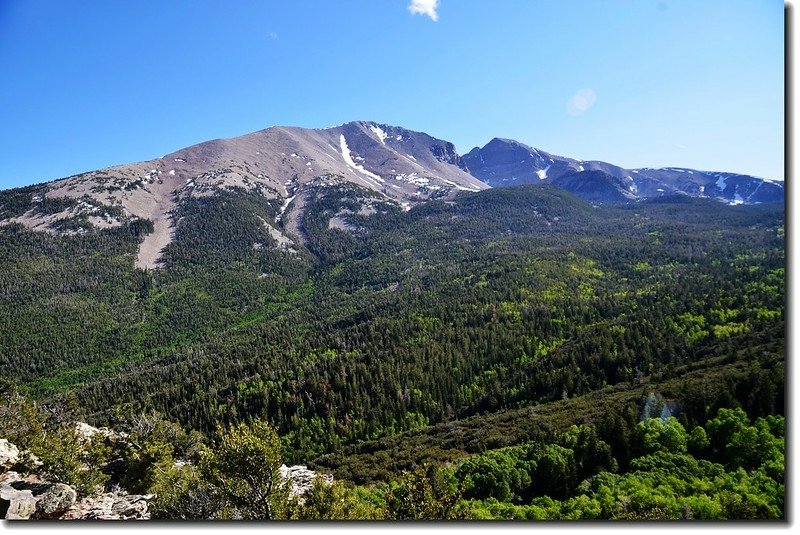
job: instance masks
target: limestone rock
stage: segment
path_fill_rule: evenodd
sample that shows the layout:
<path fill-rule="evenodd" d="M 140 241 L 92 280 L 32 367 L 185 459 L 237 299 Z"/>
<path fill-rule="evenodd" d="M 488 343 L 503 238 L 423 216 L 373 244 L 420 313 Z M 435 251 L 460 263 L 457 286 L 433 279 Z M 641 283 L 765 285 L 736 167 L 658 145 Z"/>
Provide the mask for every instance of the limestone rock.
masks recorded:
<path fill-rule="evenodd" d="M 148 509 L 148 501 L 154 497 L 153 495 L 132 495 L 120 489 L 116 489 L 102 495 L 84 498 L 67 511 L 61 518 L 65 520 L 145 520 L 151 518 Z"/>
<path fill-rule="evenodd" d="M 78 501 L 76 491 L 69 485 L 44 481 L 33 475 L 22 476 L 15 472 L 6 472 L 0 476 L 0 519 L 12 520 L 41 519 L 85 520 L 145 520 L 150 518 L 147 502 L 155 496 L 151 495 L 134 495 L 118 488 L 103 494 L 85 497 Z"/>
<path fill-rule="evenodd" d="M 75 430 L 78 435 L 87 439 L 90 439 L 97 435 L 103 437 L 104 439 L 114 441 L 123 440 L 127 438 L 127 433 L 117 432 L 106 427 L 97 428 L 84 422 L 75 422 Z"/>
<path fill-rule="evenodd" d="M 28 452 L 22 452 L 13 444 L 4 439 L 0 439 L 0 519 L 13 520 L 38 519 L 54 519 L 77 520 L 89 519 L 110 520 L 149 519 L 148 502 L 154 495 L 131 495 L 122 489 L 116 488 L 109 492 L 77 499 L 77 492 L 70 485 L 45 481 L 33 474 L 22 474 L 8 470 L 14 466 L 36 466 L 38 459 Z M 89 439 L 96 435 L 108 440 L 124 440 L 128 437 L 123 433 L 117 433 L 106 428 L 96 428 L 78 421 L 75 428 L 80 435 Z"/>
<path fill-rule="evenodd" d="M 66 484 L 57 483 L 52 485 L 44 492 L 39 497 L 36 507 L 35 517 L 45 519 L 59 518 L 71 507 L 76 503 L 77 495 L 76 491 Z"/>
<path fill-rule="evenodd" d="M 295 496 L 302 496 L 310 490 L 317 475 L 315 471 L 309 469 L 304 465 L 294 465 L 289 467 L 282 465 L 279 469 L 281 476 L 284 481 L 289 480 L 292 486 L 290 493 Z M 320 474 L 325 482 L 332 483 L 334 477 L 330 474 Z"/>
<path fill-rule="evenodd" d="M 4 471 L 15 465 L 20 459 L 20 453 L 18 447 L 4 439 L 0 439 L 0 471 Z"/>
<path fill-rule="evenodd" d="M 36 509 L 37 498 L 35 497 L 30 489 L 18 489 L 13 487 L 11 483 L 0 483 L 0 518 L 8 520 L 24 520 L 30 518 Z"/>

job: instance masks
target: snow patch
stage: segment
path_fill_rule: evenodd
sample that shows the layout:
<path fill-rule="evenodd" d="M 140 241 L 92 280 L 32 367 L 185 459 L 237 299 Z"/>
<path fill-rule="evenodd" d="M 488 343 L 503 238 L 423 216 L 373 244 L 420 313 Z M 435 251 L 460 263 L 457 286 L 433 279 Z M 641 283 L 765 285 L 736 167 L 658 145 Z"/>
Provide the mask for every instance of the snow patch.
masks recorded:
<path fill-rule="evenodd" d="M 280 222 L 286 210 L 291 202 L 295 199 L 296 195 L 292 195 L 292 196 L 287 198 L 282 205 L 277 216 L 276 217 L 276 222 Z"/>
<path fill-rule="evenodd" d="M 716 184 L 717 188 L 722 192 L 726 187 L 726 181 L 727 177 L 723 177 L 717 174 L 718 178 Z"/>
<path fill-rule="evenodd" d="M 401 181 L 408 182 L 417 186 L 425 186 L 430 183 L 430 179 L 426 177 L 420 177 L 417 172 L 413 172 L 409 174 L 399 174 L 395 175 L 394 179 Z"/>
<path fill-rule="evenodd" d="M 385 145 L 385 141 L 388 136 L 384 130 L 383 130 L 379 127 L 375 125 L 370 125 L 370 127 L 369 127 L 376 135 L 379 139 L 381 143 L 381 144 Z"/>
<path fill-rule="evenodd" d="M 449 180 L 440 178 L 442 181 L 450 185 L 451 185 L 460 190 L 466 191 L 470 191 L 475 192 L 480 191 L 479 189 L 466 187 L 460 185 L 456 183 Z"/>
<path fill-rule="evenodd" d="M 536 173 L 539 179 L 543 180 L 547 178 L 547 172 L 551 166 L 549 164 L 545 169 L 539 170 Z"/>
<path fill-rule="evenodd" d="M 382 178 L 375 174 L 367 170 L 361 165 L 356 163 L 353 159 L 344 135 L 340 133 L 340 143 L 341 153 L 344 160 L 348 167 L 352 168 L 353 170 L 358 171 L 371 178 L 380 182 L 385 182 Z"/>
<path fill-rule="evenodd" d="M 175 176 L 175 170 L 173 169 L 169 171 L 169 175 L 174 176 Z"/>

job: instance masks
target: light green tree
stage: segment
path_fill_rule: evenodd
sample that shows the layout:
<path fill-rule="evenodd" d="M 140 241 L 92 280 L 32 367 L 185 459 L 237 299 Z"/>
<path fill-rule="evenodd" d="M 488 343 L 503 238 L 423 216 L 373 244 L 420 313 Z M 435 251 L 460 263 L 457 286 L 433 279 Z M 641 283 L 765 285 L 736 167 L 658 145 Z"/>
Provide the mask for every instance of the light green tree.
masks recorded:
<path fill-rule="evenodd" d="M 431 466 L 405 473 L 398 484 L 392 484 L 385 494 L 385 518 L 392 520 L 439 520 L 462 519 L 466 517 L 466 511 L 460 502 L 462 494 L 461 487 L 454 490 L 441 471 Z"/>
<path fill-rule="evenodd" d="M 298 500 L 293 503 L 291 518 L 301 520 L 371 520 L 380 518 L 380 512 L 374 504 L 360 497 L 355 489 L 348 487 L 341 482 L 326 482 L 322 477 L 316 477 L 310 490 L 304 495 L 302 500 Z"/>
<path fill-rule="evenodd" d="M 682 453 L 687 451 L 688 435 L 685 429 L 675 417 L 669 417 L 664 420 L 657 418 L 651 418 L 643 420 L 637 425 L 634 436 L 636 443 L 642 454 L 648 454 L 662 451 L 676 453 Z"/>
<path fill-rule="evenodd" d="M 256 420 L 249 426 L 243 423 L 233 426 L 226 431 L 219 427 L 217 432 L 221 437 L 216 445 L 208 450 L 204 456 L 201 465 L 202 474 L 219 490 L 221 494 L 235 509 L 231 514 L 249 520 L 268 520 L 285 518 L 289 496 L 289 485 L 282 482 L 279 469 L 281 465 L 281 444 L 279 435 L 267 422 Z"/>

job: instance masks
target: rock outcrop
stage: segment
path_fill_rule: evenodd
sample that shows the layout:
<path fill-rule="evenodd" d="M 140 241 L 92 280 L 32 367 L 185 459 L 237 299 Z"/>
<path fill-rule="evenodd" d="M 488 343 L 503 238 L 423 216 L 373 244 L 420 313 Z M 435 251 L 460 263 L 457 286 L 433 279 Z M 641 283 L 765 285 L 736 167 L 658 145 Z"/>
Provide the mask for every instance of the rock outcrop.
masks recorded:
<path fill-rule="evenodd" d="M 148 501 L 154 497 L 153 495 L 143 495 L 129 494 L 121 489 L 116 489 L 98 496 L 84 498 L 68 510 L 60 519 L 67 520 L 146 520 L 150 518 L 148 510 Z"/>
<path fill-rule="evenodd" d="M 97 428 L 86 423 L 78 421 L 80 422 L 75 422 L 75 430 L 78 435 L 83 437 L 86 439 L 90 439 L 98 435 L 107 440 L 116 441 L 122 441 L 127 440 L 128 436 L 126 433 L 118 432 L 112 430 L 106 427 Z"/>
<path fill-rule="evenodd" d="M 279 469 L 281 476 L 284 481 L 289 480 L 292 486 L 290 494 L 294 496 L 302 496 L 310 490 L 314 481 L 318 474 L 314 471 L 309 469 L 304 465 L 294 465 L 289 467 L 282 465 Z M 320 474 L 324 481 L 331 483 L 333 482 L 333 476 L 330 474 Z"/>
<path fill-rule="evenodd" d="M 4 439 L 0 439 L 0 519 L 11 520 L 59 519 L 64 520 L 146 520 L 150 518 L 148 502 L 156 496 L 132 494 L 117 486 L 107 492 L 78 499 L 77 491 L 67 484 L 47 481 L 34 474 L 22 474 L 10 469 L 15 466 L 19 466 L 25 455 L 18 447 Z M 332 483 L 334 477 L 329 474 L 319 474 L 303 465 L 283 466 L 279 470 L 283 481 L 291 485 L 290 495 L 301 498 L 311 489 L 316 478 L 321 477 L 326 483 Z M 106 438 L 119 439 L 122 435 L 106 429 L 99 429 L 83 424 L 77 424 L 77 432 L 88 438 L 98 434 Z M 176 466 L 186 464 L 186 461 L 177 461 Z"/>
<path fill-rule="evenodd" d="M 77 493 L 69 485 L 44 481 L 33 475 L 23 476 L 16 472 L 10 471 L 0 476 L 0 518 L 9 520 L 44 519 L 54 519 L 59 518 L 63 515 L 76 503 Z"/>
<path fill-rule="evenodd" d="M 0 472 L 7 470 L 14 466 L 20 459 L 20 451 L 16 446 L 5 439 L 0 439 Z"/>
<path fill-rule="evenodd" d="M 11 520 L 57 519 L 68 520 L 149 520 L 148 501 L 155 496 L 130 494 L 119 488 L 99 495 L 85 497 L 79 500 L 76 490 L 66 484 L 49 482 L 33 474 L 22 474 L 8 469 L 22 461 L 22 456 L 18 447 L 4 439 L 0 439 L 0 519 Z"/>

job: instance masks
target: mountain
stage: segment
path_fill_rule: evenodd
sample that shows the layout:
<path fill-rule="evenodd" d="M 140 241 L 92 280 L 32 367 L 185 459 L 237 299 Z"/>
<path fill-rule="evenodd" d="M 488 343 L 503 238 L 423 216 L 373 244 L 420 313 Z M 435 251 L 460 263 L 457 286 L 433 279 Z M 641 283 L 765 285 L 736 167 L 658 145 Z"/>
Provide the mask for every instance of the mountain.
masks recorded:
<path fill-rule="evenodd" d="M 476 177 L 493 187 L 501 187 L 537 183 L 551 183 L 567 190 L 587 200 L 599 202 L 625 202 L 673 194 L 683 194 L 695 197 L 704 197 L 722 200 L 731 204 L 784 202 L 784 189 L 782 183 L 736 173 L 702 171 L 675 167 L 654 169 L 650 168 L 627 169 L 601 161 L 587 161 L 559 156 L 534 148 L 514 140 L 499 138 L 494 138 L 482 148 L 476 147 L 463 157 L 469 171 Z"/>
<path fill-rule="evenodd" d="M 559 176 L 549 181 L 554 185 L 570 192 L 579 197 L 592 202 L 621 203 L 637 199 L 635 195 L 626 188 L 624 182 L 612 175 L 599 170 L 593 170 L 568 173 Z"/>
<path fill-rule="evenodd" d="M 288 247 L 302 237 L 297 226 L 309 190 L 317 186 L 339 182 L 351 183 L 376 193 L 380 200 L 405 208 L 428 199 L 452 196 L 456 191 L 479 191 L 488 187 L 468 173 L 453 144 L 419 132 L 372 122 L 357 121 L 325 129 L 308 129 L 293 127 L 274 127 L 235 138 L 213 140 L 182 149 L 157 159 L 84 173 L 32 188 L 24 188 L 16 200 L 14 209 L 0 201 L 0 223 L 21 223 L 30 228 L 49 231 L 78 232 L 88 224 L 100 228 L 120 226 L 133 219 L 151 221 L 153 227 L 139 246 L 137 267 L 154 268 L 160 265 L 161 251 L 173 240 L 176 223 L 174 213 L 184 199 L 203 197 L 237 189 L 252 192 L 272 201 L 278 211 L 275 221 L 263 223 L 278 242 Z"/>
<path fill-rule="evenodd" d="M 30 229 L 70 235 L 95 229 L 124 227 L 141 239 L 136 249 L 136 267 L 153 269 L 164 266 L 164 250 L 174 239 L 183 218 L 182 209 L 194 200 L 216 198 L 225 192 L 253 193 L 265 211 L 256 216 L 269 239 L 256 241 L 257 247 L 270 240 L 279 248 L 294 253 L 309 245 L 303 218 L 312 193 L 339 185 L 351 186 L 347 206 L 340 205 L 327 221 L 328 226 L 351 232 L 358 227 L 351 221 L 354 215 L 367 215 L 392 208 L 406 210 L 418 203 L 434 199 L 452 199 L 458 192 L 533 183 L 554 185 L 590 202 L 622 203 L 675 194 L 712 198 L 734 204 L 783 202 L 783 185 L 745 175 L 676 168 L 626 169 L 608 163 L 561 157 L 508 139 L 497 138 L 461 157 L 452 143 L 400 127 L 364 121 L 357 121 L 322 129 L 274 127 L 230 139 L 216 139 L 188 147 L 153 160 L 91 171 L 48 183 L 4 192 L 0 197 L 0 224 L 20 223 Z"/>

